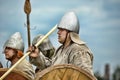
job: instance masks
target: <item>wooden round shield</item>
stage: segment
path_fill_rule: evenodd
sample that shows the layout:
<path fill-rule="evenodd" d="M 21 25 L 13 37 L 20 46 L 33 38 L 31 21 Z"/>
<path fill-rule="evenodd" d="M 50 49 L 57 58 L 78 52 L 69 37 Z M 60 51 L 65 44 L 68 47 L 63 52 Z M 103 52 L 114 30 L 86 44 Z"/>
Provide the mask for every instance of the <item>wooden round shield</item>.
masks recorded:
<path fill-rule="evenodd" d="M 36 76 L 35 80 L 96 80 L 96 78 L 84 70 L 75 66 L 68 64 L 70 65 L 66 64 L 68 65 L 65 64 L 63 65 L 58 65 L 50 67 L 42 71 L 37 73 Z"/>
<path fill-rule="evenodd" d="M 28 76 L 26 75 L 25 74 L 25 73 L 15 69 L 12 71 L 10 71 L 12 72 L 8 74 L 3 80 L 30 80 Z M 0 68 L 0 78 L 7 70 L 8 72 L 8 68 Z"/>

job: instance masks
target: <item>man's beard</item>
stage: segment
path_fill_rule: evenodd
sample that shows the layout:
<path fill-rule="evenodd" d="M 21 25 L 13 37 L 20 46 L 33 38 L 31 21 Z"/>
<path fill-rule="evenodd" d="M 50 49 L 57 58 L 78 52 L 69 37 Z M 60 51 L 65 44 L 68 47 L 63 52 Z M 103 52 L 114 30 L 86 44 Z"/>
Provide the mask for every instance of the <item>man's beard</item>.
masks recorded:
<path fill-rule="evenodd" d="M 11 61 L 17 57 L 17 55 L 15 54 L 12 56 L 7 58 L 6 56 L 7 61 L 8 60 Z"/>

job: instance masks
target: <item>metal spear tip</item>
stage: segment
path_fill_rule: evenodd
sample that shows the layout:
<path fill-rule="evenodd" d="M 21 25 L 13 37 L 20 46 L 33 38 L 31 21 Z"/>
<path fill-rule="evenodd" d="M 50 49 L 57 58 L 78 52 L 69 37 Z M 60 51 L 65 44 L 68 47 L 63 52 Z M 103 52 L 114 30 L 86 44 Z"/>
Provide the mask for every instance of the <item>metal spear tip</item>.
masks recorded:
<path fill-rule="evenodd" d="M 31 7 L 30 0 L 25 0 L 24 8 L 24 12 L 27 14 L 30 14 L 31 10 Z"/>

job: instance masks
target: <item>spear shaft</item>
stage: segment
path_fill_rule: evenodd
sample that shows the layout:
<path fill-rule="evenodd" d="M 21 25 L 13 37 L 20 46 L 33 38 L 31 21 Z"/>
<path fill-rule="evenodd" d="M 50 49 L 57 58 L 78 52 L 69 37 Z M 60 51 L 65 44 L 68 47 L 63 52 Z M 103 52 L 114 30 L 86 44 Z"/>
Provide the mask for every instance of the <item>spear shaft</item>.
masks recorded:
<path fill-rule="evenodd" d="M 31 40 L 30 33 L 30 25 L 29 14 L 27 14 L 27 29 L 28 41 L 28 48 L 31 44 Z"/>
<path fill-rule="evenodd" d="M 27 30 L 28 42 L 28 48 L 31 44 L 30 31 L 30 22 L 29 15 L 30 17 L 31 7 L 30 0 L 26 0 L 25 2 L 24 9 L 25 14 L 26 12 L 27 20 Z"/>

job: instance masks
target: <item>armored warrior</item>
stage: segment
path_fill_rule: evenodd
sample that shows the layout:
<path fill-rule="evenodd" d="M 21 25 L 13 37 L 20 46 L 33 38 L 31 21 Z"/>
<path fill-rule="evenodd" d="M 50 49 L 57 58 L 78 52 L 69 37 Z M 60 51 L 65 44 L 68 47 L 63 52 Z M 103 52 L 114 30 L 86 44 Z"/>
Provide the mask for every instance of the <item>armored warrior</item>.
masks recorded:
<path fill-rule="evenodd" d="M 43 69 L 50 66 L 54 65 L 65 64 L 71 64 L 79 67 L 83 69 L 92 75 L 93 75 L 93 69 L 92 71 L 93 65 L 93 55 L 91 51 L 87 46 L 84 41 L 81 40 L 79 36 L 79 30 L 80 26 L 79 25 L 79 21 L 75 13 L 73 12 L 69 12 L 65 14 L 62 18 L 58 25 L 58 30 L 57 35 L 58 33 L 58 39 L 59 43 L 63 44 L 55 51 L 55 52 L 52 58 L 53 59 L 47 58 L 42 54 L 38 48 L 34 48 L 33 50 L 33 47 L 28 49 L 31 51 L 32 51 L 30 56 L 32 56 L 32 54 L 38 54 L 39 58 L 37 58 L 36 62 L 39 61 L 38 67 L 42 67 L 42 69 Z"/>
<path fill-rule="evenodd" d="M 39 50 L 41 54 L 43 54 L 46 58 L 50 58 L 51 59 L 54 53 L 55 49 L 50 40 L 48 39 L 50 38 L 46 38 L 38 47 Z M 30 62 L 31 63 L 36 66 L 37 66 L 36 71 L 37 72 L 42 70 L 42 68 L 41 70 L 42 66 L 39 67 L 38 65 L 42 63 L 39 61 L 39 55 L 37 54 L 38 55 L 34 54 L 30 54 L 29 58 Z M 32 42 L 33 47 L 38 41 L 44 37 L 44 35 L 40 34 L 35 37 L 34 38 Z M 44 68 L 44 67 L 43 66 L 43 68 Z"/>
<path fill-rule="evenodd" d="M 12 66 L 23 56 L 24 48 L 24 44 L 21 34 L 18 32 L 17 32 L 13 34 L 5 43 L 3 48 L 5 56 L 5 58 L 11 62 L 11 66 Z M 34 78 L 35 73 L 33 68 L 31 64 L 25 59 L 20 63 L 20 64 L 15 67 L 15 69 L 17 69 L 21 71 L 25 72 L 25 73 L 30 79 L 31 80 L 35 79 Z"/>

